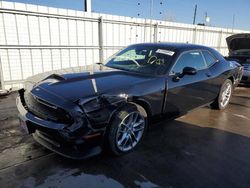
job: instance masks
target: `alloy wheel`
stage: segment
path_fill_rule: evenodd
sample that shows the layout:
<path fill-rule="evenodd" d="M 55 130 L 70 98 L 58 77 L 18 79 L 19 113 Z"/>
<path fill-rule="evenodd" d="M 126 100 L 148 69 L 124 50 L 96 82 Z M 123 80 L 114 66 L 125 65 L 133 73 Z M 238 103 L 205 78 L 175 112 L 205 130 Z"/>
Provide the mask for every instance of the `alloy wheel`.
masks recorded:
<path fill-rule="evenodd" d="M 123 151 L 124 152 L 128 151 L 132 149 L 138 144 L 142 137 L 145 127 L 145 120 L 144 118 L 139 112 L 135 111 L 130 113 L 121 121 L 121 122 L 118 127 L 116 135 L 116 144 L 119 150 Z"/>
<path fill-rule="evenodd" d="M 221 99 L 220 103 L 222 107 L 225 107 L 229 102 L 232 90 L 232 87 L 230 83 L 227 83 L 224 87 L 221 97 Z"/>

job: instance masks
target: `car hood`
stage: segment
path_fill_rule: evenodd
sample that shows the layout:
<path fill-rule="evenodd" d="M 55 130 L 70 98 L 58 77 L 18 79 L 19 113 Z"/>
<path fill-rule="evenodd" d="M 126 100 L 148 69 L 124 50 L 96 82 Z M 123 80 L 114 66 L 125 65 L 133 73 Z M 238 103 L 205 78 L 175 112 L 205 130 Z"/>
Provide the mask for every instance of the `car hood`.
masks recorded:
<path fill-rule="evenodd" d="M 45 73 L 35 76 L 29 78 L 26 83 L 29 83 L 30 87 L 30 90 L 34 91 L 33 94 L 35 93 L 42 96 L 43 92 L 60 98 L 65 100 L 76 101 L 79 99 L 90 98 L 99 95 L 104 94 L 117 93 L 125 91 L 129 88 L 141 83 L 146 82 L 153 79 L 154 77 L 145 76 L 138 74 L 125 71 L 115 70 L 108 70 L 110 71 L 86 72 L 73 73 L 61 74 L 57 74 Z M 38 94 L 39 92 L 42 94 Z"/>
<path fill-rule="evenodd" d="M 238 34 L 232 35 L 226 38 L 227 44 L 229 51 L 229 56 L 233 56 L 233 52 L 237 50 L 249 49 L 250 52 L 250 33 L 241 33 L 243 34 Z"/>

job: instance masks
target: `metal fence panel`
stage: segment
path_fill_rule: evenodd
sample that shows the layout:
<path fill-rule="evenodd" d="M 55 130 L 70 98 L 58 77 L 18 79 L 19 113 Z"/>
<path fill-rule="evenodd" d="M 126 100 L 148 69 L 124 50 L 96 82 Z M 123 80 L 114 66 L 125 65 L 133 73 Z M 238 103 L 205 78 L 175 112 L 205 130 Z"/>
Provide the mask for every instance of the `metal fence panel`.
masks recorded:
<path fill-rule="evenodd" d="M 205 45 L 215 48 L 224 55 L 228 54 L 225 38 L 233 33 L 239 33 L 248 31 L 235 30 L 233 32 L 229 29 L 199 26 L 155 20 L 152 21 L 153 25 L 149 25 L 151 20 L 103 14 L 89 13 L 79 11 L 49 7 L 4 1 L 0 1 L 0 74 L 1 88 L 9 89 L 10 88 L 16 89 L 22 87 L 22 82 L 28 77 L 42 72 L 58 70 L 73 67 L 83 67 L 71 70 L 80 70 L 90 68 L 94 69 L 94 63 L 102 61 L 116 52 L 123 47 L 133 43 L 150 42 L 176 42 L 193 43 Z"/>

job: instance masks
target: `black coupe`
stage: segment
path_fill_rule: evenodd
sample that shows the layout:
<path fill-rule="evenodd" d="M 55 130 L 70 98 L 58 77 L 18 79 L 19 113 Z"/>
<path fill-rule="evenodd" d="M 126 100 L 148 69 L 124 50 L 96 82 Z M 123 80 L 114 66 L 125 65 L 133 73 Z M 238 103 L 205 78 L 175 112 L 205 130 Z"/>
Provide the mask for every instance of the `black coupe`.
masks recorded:
<path fill-rule="evenodd" d="M 25 81 L 25 87 L 19 91 L 19 96 L 17 100 L 17 106 L 20 113 L 19 117 L 21 126 L 29 133 L 33 133 L 34 139 L 44 146 L 64 156 L 77 159 L 81 159 L 98 154 L 105 148 L 109 148 L 114 154 L 118 155 L 130 152 L 142 141 L 148 126 L 149 119 L 154 117 L 169 118 L 176 118 L 195 108 L 207 105 L 217 109 L 225 109 L 229 103 L 233 89 L 241 79 L 243 71 L 241 65 L 233 61 L 228 61 L 214 49 L 198 45 L 169 43 L 146 43 L 132 45 L 118 52 L 101 65 L 102 70 L 94 72 L 88 72 L 42 75 L 33 76 Z"/>

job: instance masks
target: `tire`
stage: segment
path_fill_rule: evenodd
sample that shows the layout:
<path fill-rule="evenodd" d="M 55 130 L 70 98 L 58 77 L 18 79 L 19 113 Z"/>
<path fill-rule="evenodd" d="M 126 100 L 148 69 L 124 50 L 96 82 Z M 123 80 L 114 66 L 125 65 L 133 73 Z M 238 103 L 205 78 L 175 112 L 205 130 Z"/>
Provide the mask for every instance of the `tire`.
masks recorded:
<path fill-rule="evenodd" d="M 147 114 L 146 112 L 141 106 L 133 104 L 128 104 L 121 109 L 115 114 L 113 119 L 111 120 L 111 124 L 107 135 L 108 143 L 110 150 L 114 155 L 120 155 L 128 153 L 132 151 L 140 144 L 144 137 L 148 126 Z"/>
<path fill-rule="evenodd" d="M 212 109 L 224 110 L 228 105 L 230 101 L 232 94 L 233 88 L 232 81 L 228 79 L 222 84 L 219 95 L 218 96 L 214 102 L 210 105 Z"/>

